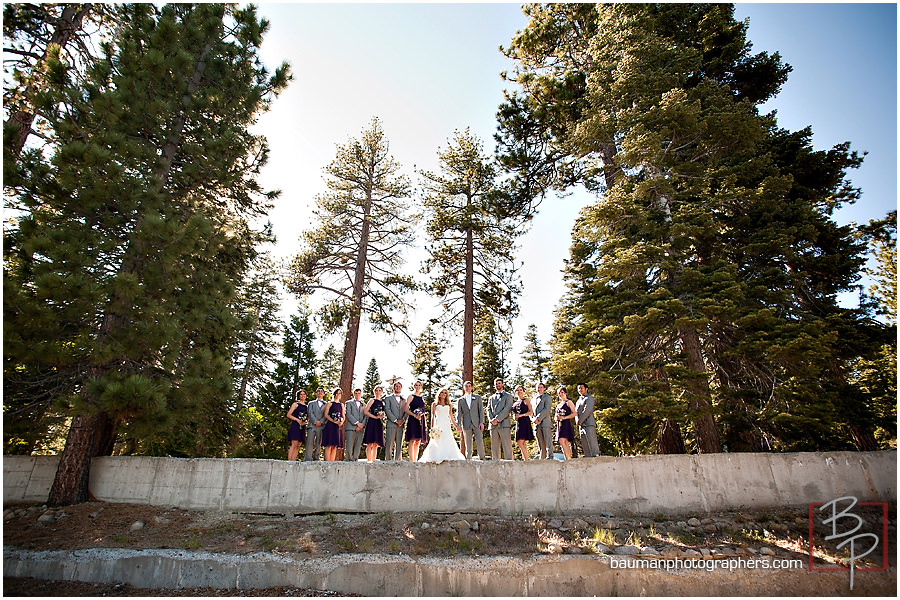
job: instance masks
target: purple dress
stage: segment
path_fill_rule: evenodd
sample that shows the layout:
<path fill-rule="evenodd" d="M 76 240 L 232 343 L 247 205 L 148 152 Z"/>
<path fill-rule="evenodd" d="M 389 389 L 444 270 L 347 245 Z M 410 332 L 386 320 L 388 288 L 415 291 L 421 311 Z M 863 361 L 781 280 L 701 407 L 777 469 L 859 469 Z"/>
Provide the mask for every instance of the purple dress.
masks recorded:
<path fill-rule="evenodd" d="M 369 418 L 366 425 L 363 443 L 367 445 L 373 443 L 378 444 L 381 448 L 385 444 L 384 440 L 383 423 L 381 419 L 375 419 Z M 374 399 L 369 411 L 373 415 L 379 415 L 384 413 L 384 402 L 379 399 Z"/>
<path fill-rule="evenodd" d="M 327 419 L 323 429 L 322 440 L 322 447 L 332 446 L 340 448 L 344 448 L 344 444 L 343 427 Z M 338 402 L 332 402 L 329 415 L 331 418 L 339 421 L 343 416 L 344 407 L 342 403 Z"/>
<path fill-rule="evenodd" d="M 535 439 L 532 427 L 530 416 L 516 416 L 516 426 L 515 441 L 521 440 L 532 441 Z M 528 412 L 528 408 L 524 400 L 517 400 L 512 406 L 511 411 L 517 415 L 522 415 Z"/>
<path fill-rule="evenodd" d="M 288 433 L 288 441 L 298 441 L 304 444 L 306 443 L 306 426 L 301 426 L 295 421 L 291 420 Z M 292 414 L 293 417 L 303 420 L 307 419 L 307 406 L 298 402 L 296 407 Z"/>
<path fill-rule="evenodd" d="M 563 438 L 567 439 L 571 442 L 574 438 L 574 431 L 571 418 L 565 420 L 558 420 L 558 424 L 556 436 L 556 442 Z M 569 416 L 572 412 L 567 403 L 563 403 L 556 410 L 557 418 Z"/>
<path fill-rule="evenodd" d="M 408 442 L 412 440 L 423 440 L 425 436 L 424 433 L 424 422 L 416 418 L 411 417 L 407 419 L 407 425 L 405 439 Z M 425 415 L 425 406 L 423 398 L 420 396 L 413 395 L 408 408 L 410 412 L 415 413 L 418 409 Z"/>

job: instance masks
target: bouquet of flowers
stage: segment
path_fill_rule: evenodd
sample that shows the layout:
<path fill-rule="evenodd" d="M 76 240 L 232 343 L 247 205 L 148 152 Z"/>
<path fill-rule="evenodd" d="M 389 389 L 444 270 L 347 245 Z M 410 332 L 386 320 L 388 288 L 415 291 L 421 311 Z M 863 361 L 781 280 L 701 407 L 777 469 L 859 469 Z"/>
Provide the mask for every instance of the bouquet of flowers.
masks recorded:
<path fill-rule="evenodd" d="M 440 439 L 441 434 L 440 430 L 436 428 L 432 428 L 429 432 L 429 437 L 431 441 L 436 441 Z"/>
<path fill-rule="evenodd" d="M 340 421 L 343 416 L 343 411 L 342 407 L 336 407 L 331 410 L 329 414 L 330 418 L 335 421 Z"/>
<path fill-rule="evenodd" d="M 421 420 L 426 411 L 422 410 L 424 409 L 418 408 L 413 411 L 413 413 L 417 419 Z"/>
<path fill-rule="evenodd" d="M 381 419 L 385 418 L 385 414 L 384 409 L 379 407 L 380 408 L 374 408 L 370 411 L 376 418 Z"/>
<path fill-rule="evenodd" d="M 523 401 L 519 400 L 512 405 L 512 412 L 517 415 L 524 414 L 527 410 L 525 405 Z"/>
<path fill-rule="evenodd" d="M 567 416 L 566 412 L 564 409 L 564 405 L 561 405 L 556 408 L 555 413 L 555 414 L 558 419 Z"/>
<path fill-rule="evenodd" d="M 303 416 L 298 418 L 298 425 L 300 426 L 304 426 L 308 424 L 308 418 L 305 416 Z"/>

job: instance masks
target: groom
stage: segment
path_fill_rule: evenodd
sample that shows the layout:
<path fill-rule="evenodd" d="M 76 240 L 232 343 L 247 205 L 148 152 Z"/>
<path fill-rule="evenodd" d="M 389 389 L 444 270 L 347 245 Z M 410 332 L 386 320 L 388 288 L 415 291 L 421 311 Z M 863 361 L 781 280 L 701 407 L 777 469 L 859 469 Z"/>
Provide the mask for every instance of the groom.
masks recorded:
<path fill-rule="evenodd" d="M 457 411 L 459 416 L 458 423 L 462 433 L 466 459 L 471 459 L 473 448 L 473 438 L 477 445 L 479 457 L 485 461 L 485 454 L 483 437 L 484 423 L 484 410 L 482 397 L 473 393 L 473 383 L 467 380 L 464 384 L 464 395 L 458 400 Z"/>

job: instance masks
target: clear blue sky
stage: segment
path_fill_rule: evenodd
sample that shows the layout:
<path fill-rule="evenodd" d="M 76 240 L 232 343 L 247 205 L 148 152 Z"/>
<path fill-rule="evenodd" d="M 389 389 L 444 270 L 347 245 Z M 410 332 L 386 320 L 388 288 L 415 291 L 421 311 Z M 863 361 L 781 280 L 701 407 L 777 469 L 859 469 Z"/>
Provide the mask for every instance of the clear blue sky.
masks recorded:
<path fill-rule="evenodd" d="M 470 127 L 492 151 L 495 116 L 505 84 L 498 74 L 511 66 L 498 50 L 527 22 L 518 4 L 260 4 L 260 13 L 273 23 L 261 52 L 268 65 L 290 61 L 295 79 L 257 126 L 269 139 L 272 157 L 262 176 L 264 185 L 284 192 L 270 215 L 278 240 L 274 254 L 285 258 L 297 250 L 299 233 L 309 227 L 315 195 L 323 191 L 322 168 L 334 158 L 335 146 L 359 135 L 373 117 L 380 117 L 394 156 L 412 178 L 414 167 L 437 170 L 436 152 L 456 130 Z M 861 201 L 837 214 L 838 222 L 863 222 L 883 216 L 897 205 L 897 9 L 895 4 L 737 4 L 736 18 L 750 18 L 749 37 L 756 51 L 778 52 L 794 69 L 780 95 L 763 108 L 777 111 L 780 126 L 793 130 L 812 125 L 816 148 L 826 149 L 845 140 L 868 155 L 862 167 L 850 175 L 853 182 L 864 190 Z M 529 324 L 537 324 L 541 341 L 549 341 L 554 309 L 565 290 L 560 272 L 569 249 L 571 228 L 578 210 L 592 199 L 583 192 L 546 201 L 521 245 L 520 257 L 524 262 L 520 317 L 514 323 L 513 372 L 522 348 L 522 338 Z M 362 329 L 356 367 L 359 383 L 371 358 L 377 358 L 381 376 L 410 376 L 408 364 L 412 349 L 404 340 L 392 347 L 384 335 Z M 417 316 L 411 331 L 415 337 L 438 310 L 435 299 L 417 297 Z M 453 369 L 461 363 L 460 345 L 451 344 L 442 358 Z M 343 333 L 316 342 L 320 352 L 330 343 L 342 349 Z M 411 254 L 409 269 L 417 274 L 422 252 Z M 284 298 L 285 313 L 293 312 L 296 300 Z"/>

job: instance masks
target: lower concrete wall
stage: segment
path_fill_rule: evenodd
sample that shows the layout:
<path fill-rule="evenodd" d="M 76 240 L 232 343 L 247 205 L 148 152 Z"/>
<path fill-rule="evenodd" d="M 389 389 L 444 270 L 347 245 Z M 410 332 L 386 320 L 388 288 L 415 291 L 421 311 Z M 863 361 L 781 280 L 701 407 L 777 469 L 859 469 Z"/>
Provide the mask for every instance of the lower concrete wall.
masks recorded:
<path fill-rule="evenodd" d="M 481 558 L 455 557 L 450 559 L 344 554 L 332 557 L 298 560 L 268 553 L 248 555 L 229 555 L 162 549 L 135 550 L 91 549 L 68 552 L 41 552 L 4 549 L 3 565 L 4 577 L 32 577 L 40 579 L 127 583 L 135 587 L 177 589 L 203 587 L 241 589 L 282 586 L 307 588 L 368 596 L 466 596 L 470 597 L 569 596 L 717 596 L 896 596 L 896 570 L 856 573 L 852 592 L 847 571 L 811 571 L 804 567 L 772 569 L 742 567 L 710 569 L 702 566 L 691 568 L 622 568 L 625 559 L 597 556 L 572 558 L 557 556 L 521 558 L 504 556 Z"/>
<path fill-rule="evenodd" d="M 403 462 L 311 463 L 248 459 L 187 459 L 144 457 L 104 457 L 93 459 L 89 489 L 96 500 L 186 508 L 298 514 L 324 511 L 341 512 L 385 512 L 415 508 L 420 511 L 519 514 L 595 513 L 603 510 L 635 514 L 712 512 L 722 510 L 798 505 L 827 501 L 842 496 L 853 496 L 862 501 L 896 502 L 897 468 L 896 451 L 773 454 L 747 453 L 582 458 L 569 461 L 458 461 L 433 464 Z M 6 456 L 3 460 L 4 503 L 45 503 L 55 472 L 58 457 Z"/>

